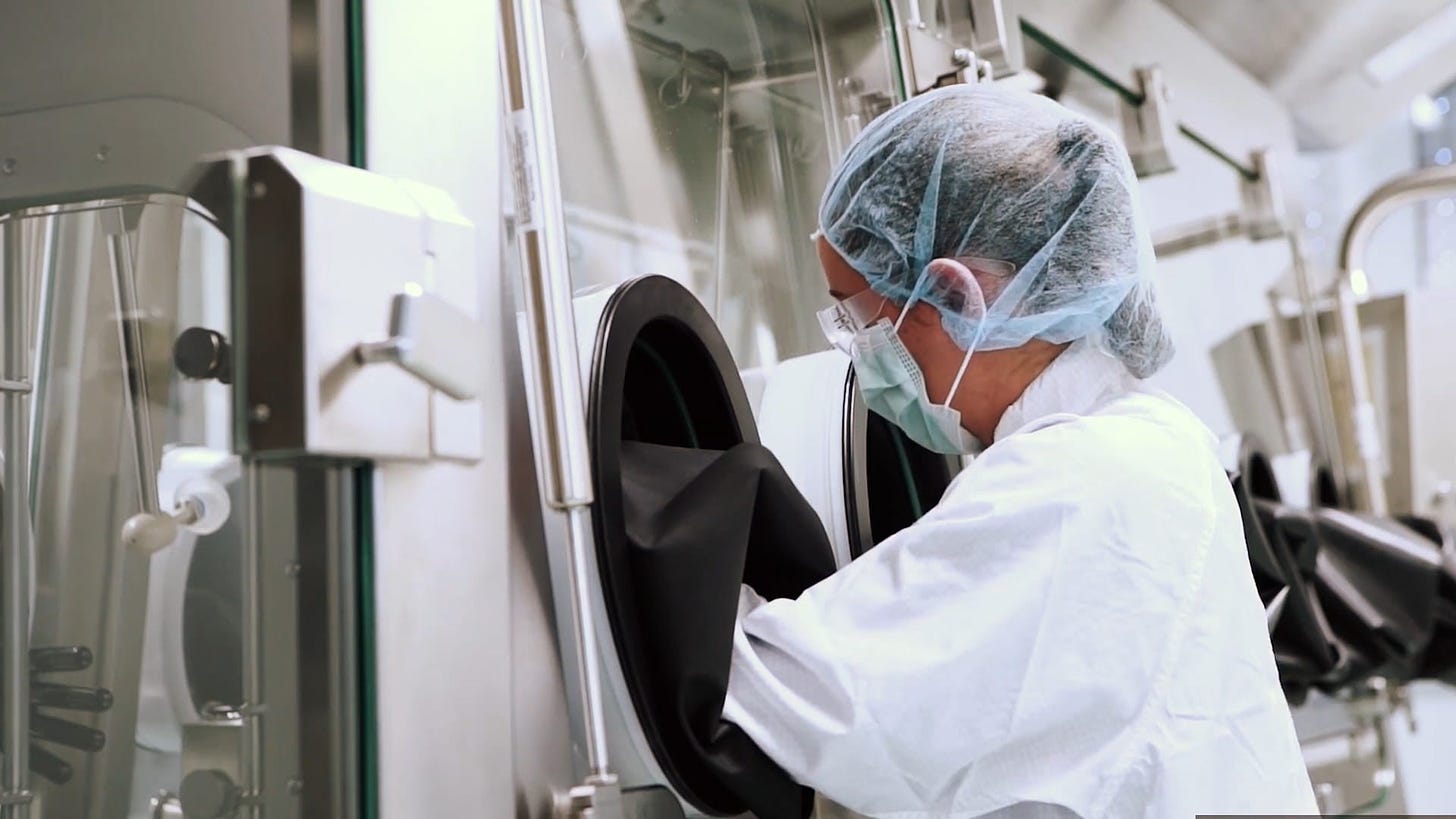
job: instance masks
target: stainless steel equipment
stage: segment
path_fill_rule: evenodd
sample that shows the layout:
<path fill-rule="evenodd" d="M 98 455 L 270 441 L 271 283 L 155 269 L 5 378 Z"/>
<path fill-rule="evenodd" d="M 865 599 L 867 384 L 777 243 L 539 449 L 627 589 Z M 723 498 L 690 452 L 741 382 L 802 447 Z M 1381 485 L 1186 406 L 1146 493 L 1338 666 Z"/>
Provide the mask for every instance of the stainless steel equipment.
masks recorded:
<path fill-rule="evenodd" d="M 907 93 L 948 79 L 980 78 L 980 62 L 955 48 L 971 27 L 964 10 L 923 13 L 916 3 L 903 11 L 870 0 L 833 6 L 777 0 L 741 0 L 711 7 L 672 2 L 507 4 L 502 7 L 515 210 L 513 224 L 520 249 L 522 333 L 562 662 L 574 684 L 567 691 L 577 745 L 579 786 L 564 798 L 567 811 L 603 815 L 674 783 L 637 722 L 603 605 L 594 553 L 593 496 L 586 471 L 594 462 L 581 426 L 581 409 L 597 400 L 595 392 L 582 396 L 576 375 L 609 331 L 588 307 L 578 306 L 573 328 L 569 295 L 655 273 L 681 283 L 700 300 L 724 335 L 737 367 L 760 367 L 825 346 L 818 332 L 802 318 L 827 301 L 809 235 L 815 226 L 817 201 L 833 160 L 863 124 Z M 685 797 L 678 804 L 690 811 L 704 810 L 704 804 Z"/>
<path fill-rule="evenodd" d="M 1339 263 L 1345 275 L 1336 285 L 1339 337 L 1344 347 L 1344 361 L 1348 378 L 1347 409 L 1354 419 L 1355 439 L 1351 457 L 1347 458 L 1363 490 L 1362 500 L 1368 510 L 1382 515 L 1387 512 L 1386 488 L 1380 479 L 1383 462 L 1380 430 L 1374 407 L 1374 397 L 1361 348 L 1361 326 L 1357 303 L 1369 289 L 1365 255 L 1369 238 L 1391 212 L 1409 203 L 1456 191 L 1456 168 L 1431 166 L 1392 180 L 1377 188 L 1359 205 L 1347 226 L 1342 239 Z"/>
<path fill-rule="evenodd" d="M 1456 449 L 1450 444 L 1444 413 L 1456 398 L 1456 382 L 1445 359 L 1453 337 L 1448 318 L 1456 306 L 1456 294 L 1448 289 L 1427 289 L 1419 293 L 1367 300 L 1355 308 L 1361 330 L 1361 360 L 1370 384 L 1371 406 L 1381 439 L 1377 478 L 1385 494 L 1389 514 L 1440 515 L 1441 484 L 1456 475 Z M 1245 328 L 1216 347 L 1212 355 L 1235 423 L 1267 440 L 1286 443 L 1275 451 L 1295 449 L 1283 429 L 1287 423 L 1274 378 L 1274 358 L 1279 354 L 1267 323 Z M 1329 302 L 1316 306 L 1320 340 L 1312 347 L 1306 341 L 1308 334 L 1301 317 L 1281 318 L 1299 410 L 1307 425 L 1328 395 L 1347 395 L 1351 385 L 1337 307 Z M 1356 417 L 1342 411 L 1334 418 L 1335 454 L 1358 452 Z M 1332 392 L 1322 389 L 1311 367 L 1299 365 L 1307 360 L 1312 348 L 1328 368 Z"/>

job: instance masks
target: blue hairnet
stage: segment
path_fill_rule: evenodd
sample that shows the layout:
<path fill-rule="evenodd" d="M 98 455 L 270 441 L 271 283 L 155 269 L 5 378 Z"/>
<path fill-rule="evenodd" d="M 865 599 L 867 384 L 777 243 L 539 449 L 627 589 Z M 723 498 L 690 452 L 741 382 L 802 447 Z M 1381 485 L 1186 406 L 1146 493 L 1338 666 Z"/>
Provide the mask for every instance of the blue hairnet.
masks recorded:
<path fill-rule="evenodd" d="M 1107 130 L 1051 100 L 1031 93 L 983 85 L 958 85 L 917 96 L 873 121 L 855 140 L 827 186 L 819 210 L 820 231 L 832 247 L 881 294 L 901 305 L 920 300 L 939 309 L 945 330 L 963 350 L 1007 349 L 1038 338 L 1056 344 L 1092 336 L 1139 378 L 1151 375 L 1172 356 L 1172 345 L 1156 309 L 1151 279 L 1155 261 L 1138 203 L 1136 179 L 1124 148 Z M 972 283 L 981 293 L 959 294 L 933 273 L 933 260 L 971 257 L 1015 264 L 1015 275 L 991 276 L 978 271 Z"/>

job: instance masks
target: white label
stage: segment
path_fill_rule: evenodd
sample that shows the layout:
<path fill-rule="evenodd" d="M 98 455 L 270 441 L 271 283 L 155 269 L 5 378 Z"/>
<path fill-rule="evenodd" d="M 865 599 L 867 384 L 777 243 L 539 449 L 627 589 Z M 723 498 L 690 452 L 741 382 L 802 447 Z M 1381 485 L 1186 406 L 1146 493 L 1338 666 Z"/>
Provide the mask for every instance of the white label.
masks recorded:
<path fill-rule="evenodd" d="M 539 186 L 534 164 L 534 132 L 528 110 L 522 109 L 510 113 L 510 146 L 512 179 L 515 196 L 515 226 L 517 231 L 539 230 Z"/>

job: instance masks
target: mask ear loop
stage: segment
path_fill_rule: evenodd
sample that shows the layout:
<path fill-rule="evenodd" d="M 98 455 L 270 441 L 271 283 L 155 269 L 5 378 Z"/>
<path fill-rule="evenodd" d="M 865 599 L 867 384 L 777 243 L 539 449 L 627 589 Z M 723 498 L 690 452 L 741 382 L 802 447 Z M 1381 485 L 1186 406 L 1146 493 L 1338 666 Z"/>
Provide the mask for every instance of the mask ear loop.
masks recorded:
<path fill-rule="evenodd" d="M 967 288 L 966 297 L 967 306 L 979 307 L 980 317 L 975 338 L 968 347 L 942 406 L 949 406 L 953 398 L 957 395 L 972 356 L 978 346 L 985 327 L 986 310 L 984 302 L 984 296 L 974 275 L 967 267 L 954 260 L 933 260 L 932 265 L 938 262 L 958 268 L 957 280 Z"/>
<path fill-rule="evenodd" d="M 943 405 L 948 406 L 958 391 L 967 368 L 976 346 L 974 343 L 968 348 L 947 395 Z"/>

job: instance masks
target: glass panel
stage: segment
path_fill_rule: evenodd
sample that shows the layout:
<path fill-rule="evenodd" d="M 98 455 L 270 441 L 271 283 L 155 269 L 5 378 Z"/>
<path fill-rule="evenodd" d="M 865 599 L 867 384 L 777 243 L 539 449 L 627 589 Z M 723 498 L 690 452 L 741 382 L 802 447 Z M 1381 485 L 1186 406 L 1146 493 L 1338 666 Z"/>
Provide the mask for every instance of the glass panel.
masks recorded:
<path fill-rule="evenodd" d="M 241 703 L 240 521 L 246 520 L 238 459 L 231 454 L 229 375 L 217 366 L 211 378 L 189 379 L 226 360 L 217 342 L 226 336 L 228 317 L 227 242 L 209 219 L 179 197 L 161 195 L 25 210 L 0 218 L 7 241 L 19 242 L 4 276 L 26 276 L 32 287 L 37 345 L 31 437 L 33 540 L 31 783 L 39 817 L 150 817 L 152 798 L 178 791 L 183 772 L 184 735 L 207 732 L 214 747 L 237 741 L 233 724 L 210 713 L 214 705 Z M 202 518 L 171 529 L 169 514 L 188 496 Z"/>
<path fill-rule="evenodd" d="M 885 8 L 878 2 L 835 3 L 830 18 L 802 0 L 741 0 L 708 4 L 671 0 L 626 1 L 622 6 L 555 0 L 544 6 L 550 41 L 560 44 L 551 75 L 572 278 L 576 288 L 615 283 L 646 274 L 661 274 L 684 284 L 706 304 L 719 323 L 740 367 L 757 367 L 826 346 L 811 316 L 827 301 L 810 235 L 815 226 L 818 200 L 834 157 L 862 124 L 899 97 Z"/>

